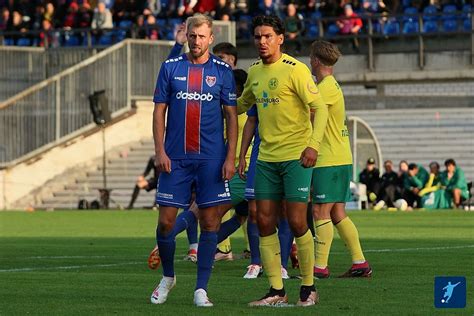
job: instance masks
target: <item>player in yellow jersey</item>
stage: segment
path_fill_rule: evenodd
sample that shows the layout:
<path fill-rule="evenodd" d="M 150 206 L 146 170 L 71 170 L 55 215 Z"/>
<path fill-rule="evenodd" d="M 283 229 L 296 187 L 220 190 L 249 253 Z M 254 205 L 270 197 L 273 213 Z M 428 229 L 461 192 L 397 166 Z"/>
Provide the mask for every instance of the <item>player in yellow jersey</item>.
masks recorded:
<path fill-rule="evenodd" d="M 249 74 L 242 95 L 238 100 L 239 113 L 246 111 L 256 103 L 259 120 L 259 131 L 261 139 L 260 150 L 256 165 L 255 194 L 257 205 L 257 222 L 260 234 L 260 247 L 262 262 L 271 286 L 269 292 L 262 298 L 249 304 L 253 306 L 278 305 L 286 304 L 288 300 L 283 284 L 281 273 L 280 245 L 276 229 L 278 218 L 278 208 L 281 200 L 285 200 L 289 223 L 296 240 L 302 280 L 298 305 L 307 306 L 316 304 L 319 299 L 314 283 L 313 273 L 314 259 L 314 245 L 306 217 L 306 211 L 312 172 L 327 123 L 327 106 L 322 98 L 307 66 L 280 50 L 284 40 L 285 29 L 281 20 L 274 16 L 258 16 L 253 19 L 254 41 L 260 57 L 249 69 Z M 310 109 L 314 109 L 316 113 L 313 129 L 310 119 Z"/>
<path fill-rule="evenodd" d="M 312 73 L 316 76 L 319 90 L 328 106 L 329 114 L 328 122 L 320 148 L 316 165 L 313 172 L 313 213 L 315 220 L 316 246 L 316 255 L 314 273 L 318 278 L 329 278 L 328 259 L 331 244 L 333 239 L 334 225 L 347 246 L 351 252 L 353 265 L 342 277 L 370 277 L 372 271 L 364 256 L 361 248 L 357 229 L 345 212 L 345 203 L 350 197 L 350 190 L 349 186 L 352 175 L 352 157 L 346 120 L 344 100 L 342 90 L 333 75 L 333 66 L 341 55 L 336 45 L 325 41 L 315 41 L 311 47 L 310 58 Z"/>

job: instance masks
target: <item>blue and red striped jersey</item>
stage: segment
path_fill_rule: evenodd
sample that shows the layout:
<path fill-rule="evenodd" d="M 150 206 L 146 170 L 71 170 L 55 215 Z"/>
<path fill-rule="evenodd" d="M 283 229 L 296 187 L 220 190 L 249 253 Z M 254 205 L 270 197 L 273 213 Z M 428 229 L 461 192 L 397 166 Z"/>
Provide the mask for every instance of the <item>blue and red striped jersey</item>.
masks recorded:
<path fill-rule="evenodd" d="M 156 85 L 153 102 L 158 103 L 166 103 L 168 107 L 165 141 L 165 150 L 170 159 L 224 159 L 226 154 L 226 148 L 224 140 L 223 121 L 223 111 L 222 106 L 236 106 L 236 87 L 231 67 L 220 59 L 211 54 L 209 60 L 203 64 L 192 64 L 187 58 L 186 53 L 176 58 L 168 59 L 162 64 Z"/>

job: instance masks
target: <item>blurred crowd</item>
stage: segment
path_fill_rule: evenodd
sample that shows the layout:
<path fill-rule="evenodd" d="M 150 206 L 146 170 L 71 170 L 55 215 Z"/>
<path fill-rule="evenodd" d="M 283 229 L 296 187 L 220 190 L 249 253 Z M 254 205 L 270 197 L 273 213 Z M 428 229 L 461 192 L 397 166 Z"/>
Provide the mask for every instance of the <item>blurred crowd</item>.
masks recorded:
<path fill-rule="evenodd" d="M 252 17 L 258 14 L 276 15 L 283 19 L 290 39 L 299 40 L 303 35 L 314 38 L 318 36 L 321 25 L 315 22 L 319 19 L 329 17 L 341 18 L 324 23 L 323 27 L 329 34 L 356 34 L 367 29 L 361 18 L 377 14 L 386 15 L 374 21 L 374 29 L 381 28 L 383 32 L 391 30 L 383 25 L 390 25 L 389 14 L 401 14 L 454 12 L 471 12 L 470 0 L 0 0 L 0 31 L 23 33 L 27 31 L 35 31 L 41 35 L 39 40 L 31 41 L 31 45 L 42 46 L 49 32 L 54 29 L 66 31 L 75 29 L 86 28 L 97 30 L 109 29 L 114 27 L 129 28 L 134 25 L 139 31 L 134 37 L 153 39 L 173 39 L 175 28 L 189 16 L 197 12 L 211 15 L 216 20 L 232 20 L 237 22 L 238 38 L 250 38 L 250 22 Z M 15 36 L 11 44 L 16 45 L 21 36 Z M 102 32 L 97 31 L 96 34 L 99 38 Z M 466 23 L 470 23 L 470 19 L 466 19 Z M 461 27 L 456 23 L 455 28 Z"/>
<path fill-rule="evenodd" d="M 425 169 L 422 165 L 405 161 L 400 161 L 398 167 L 398 172 L 395 171 L 392 161 L 388 160 L 384 162 L 384 173 L 380 176 L 380 170 L 376 167 L 376 163 L 373 158 L 369 158 L 366 167 L 359 175 L 359 182 L 365 184 L 369 202 L 374 210 L 380 210 L 384 208 L 393 208 L 407 210 L 414 208 L 441 209 L 457 208 L 462 207 L 462 203 L 470 199 L 470 190 L 473 183 L 467 184 L 463 170 L 456 163 L 454 159 L 447 159 L 444 163 L 444 170 L 441 170 L 439 163 L 434 161 L 429 164 L 429 170 Z"/>

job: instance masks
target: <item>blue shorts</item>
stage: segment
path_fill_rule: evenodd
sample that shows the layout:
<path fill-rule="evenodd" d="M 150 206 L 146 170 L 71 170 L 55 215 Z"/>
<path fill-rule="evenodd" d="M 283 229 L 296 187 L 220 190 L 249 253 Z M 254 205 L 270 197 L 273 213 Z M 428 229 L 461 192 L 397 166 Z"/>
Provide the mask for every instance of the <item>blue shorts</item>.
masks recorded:
<path fill-rule="evenodd" d="M 160 173 L 160 176 L 157 190 L 156 203 L 161 206 L 171 206 L 181 208 L 187 208 L 190 204 L 193 187 L 196 193 L 196 202 L 199 208 L 205 208 L 222 204 L 231 204 L 231 199 L 228 181 L 222 180 L 222 170 L 223 160 L 182 159 L 184 160 L 171 160 L 171 173 Z"/>
<path fill-rule="evenodd" d="M 255 155 L 252 153 L 247 173 L 246 187 L 245 190 L 245 198 L 248 200 L 255 200 L 255 195 L 254 191 L 255 185 L 256 163 L 258 154 Z"/>

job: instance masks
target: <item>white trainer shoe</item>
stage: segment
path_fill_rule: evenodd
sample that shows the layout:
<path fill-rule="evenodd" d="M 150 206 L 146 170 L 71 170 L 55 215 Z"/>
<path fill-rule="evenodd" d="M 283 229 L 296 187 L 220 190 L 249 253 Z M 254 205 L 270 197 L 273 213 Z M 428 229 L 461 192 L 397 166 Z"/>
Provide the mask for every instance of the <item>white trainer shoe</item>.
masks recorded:
<path fill-rule="evenodd" d="M 247 267 L 247 269 L 248 269 L 246 273 L 243 277 L 245 279 L 255 279 L 263 273 L 262 265 L 252 264 Z"/>
<path fill-rule="evenodd" d="M 213 304 L 209 299 L 207 295 L 207 292 L 203 289 L 199 289 L 194 292 L 194 304 L 198 307 L 211 307 L 214 305 Z"/>
<path fill-rule="evenodd" d="M 290 278 L 286 269 L 282 266 L 281 269 L 281 273 L 282 279 L 290 279 Z"/>
<path fill-rule="evenodd" d="M 170 278 L 172 277 L 163 277 L 159 284 L 155 289 L 152 294 L 150 299 L 152 304 L 163 304 L 167 299 L 168 295 L 170 291 L 176 284 L 176 277 Z"/>

